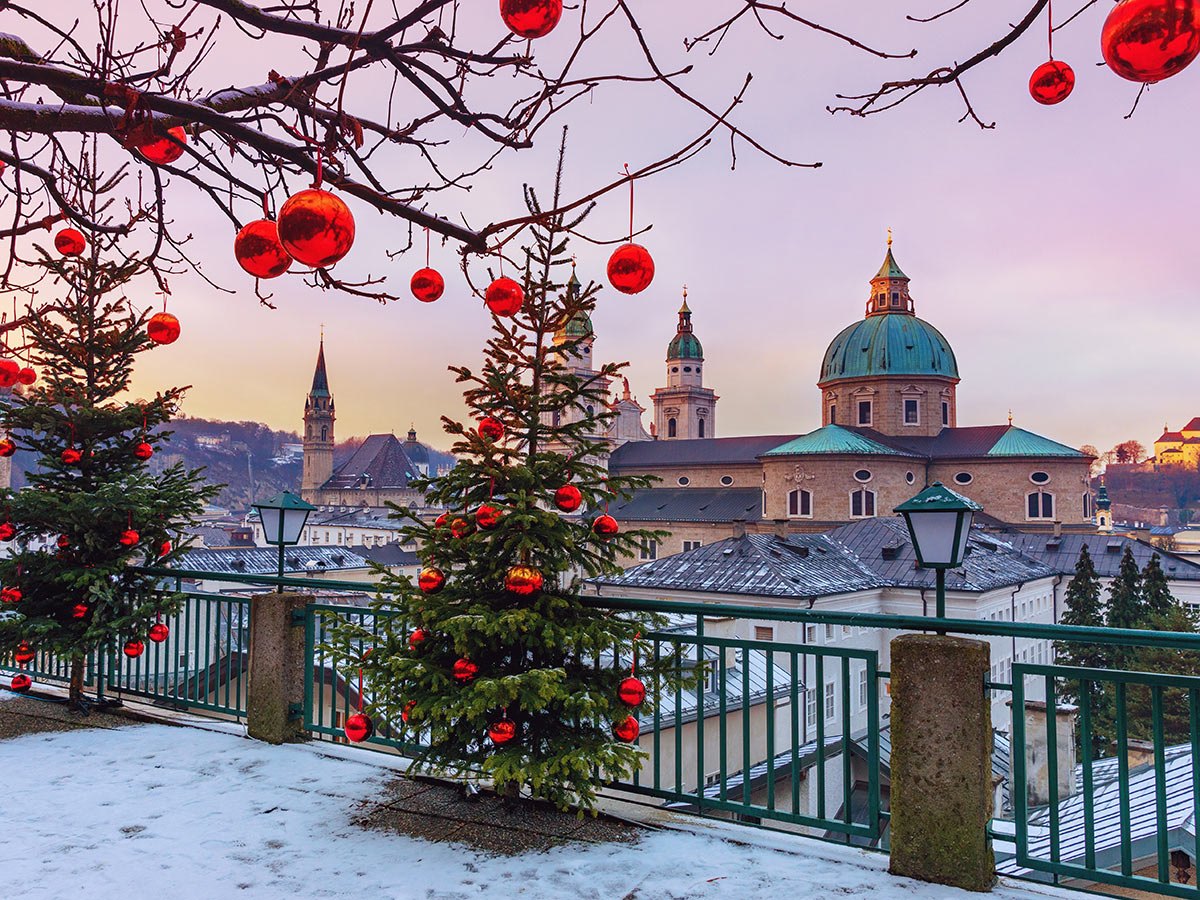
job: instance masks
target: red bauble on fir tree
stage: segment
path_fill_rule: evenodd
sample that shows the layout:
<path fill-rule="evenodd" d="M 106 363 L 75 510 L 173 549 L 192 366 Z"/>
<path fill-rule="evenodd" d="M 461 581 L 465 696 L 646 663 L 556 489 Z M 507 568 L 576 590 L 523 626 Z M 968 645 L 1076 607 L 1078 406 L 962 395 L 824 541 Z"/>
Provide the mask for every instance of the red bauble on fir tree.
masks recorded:
<path fill-rule="evenodd" d="M 438 516 L 434 523 L 434 529 L 441 529 L 447 527 L 450 517 L 448 512 L 444 512 Z"/>
<path fill-rule="evenodd" d="M 1122 0 L 1108 14 L 1101 33 L 1101 48 L 1105 61 L 1114 72 L 1125 79 L 1143 83 L 1159 81 L 1176 74 L 1192 62 L 1200 52 L 1200 22 L 1194 0 Z"/>
<path fill-rule="evenodd" d="M 401 714 L 402 723 L 403 722 L 407 723 L 410 714 L 416 705 L 415 701 L 408 701 L 402 709 Z"/>
<path fill-rule="evenodd" d="M 619 530 L 619 526 L 616 520 L 609 515 L 605 514 L 598 517 L 593 521 L 592 530 L 595 535 L 602 540 L 608 540 L 618 534 Z"/>
<path fill-rule="evenodd" d="M 157 344 L 163 345 L 172 343 L 180 337 L 181 329 L 178 319 L 172 314 L 165 312 L 160 312 L 151 317 L 147 324 L 147 333 L 150 340 Z"/>
<path fill-rule="evenodd" d="M 417 271 L 412 277 L 410 284 L 410 288 L 415 298 L 422 302 L 434 302 L 442 296 L 445 286 L 443 277 L 434 268 L 426 267 Z"/>
<path fill-rule="evenodd" d="M 563 0 L 500 0 L 500 13 L 505 25 L 514 34 L 525 39 L 536 39 L 544 36 L 554 29 L 560 20 L 563 10 Z"/>
<path fill-rule="evenodd" d="M 119 538 L 119 543 L 124 546 L 132 546 L 137 544 L 139 540 L 139 533 L 133 529 L 124 530 Z"/>
<path fill-rule="evenodd" d="M 368 740 L 374 733 L 374 725 L 372 719 L 366 714 L 359 712 L 348 717 L 345 722 L 344 731 L 346 738 L 355 743 L 359 743 Z"/>
<path fill-rule="evenodd" d="M 510 317 L 516 314 L 524 304 L 524 291 L 517 282 L 510 278 L 502 276 L 491 283 L 485 293 L 485 302 L 490 311 L 497 316 L 504 317 Z"/>
<path fill-rule="evenodd" d="M 28 642 L 22 641 L 15 650 L 13 656 L 15 661 L 19 664 L 23 665 L 33 660 L 35 656 L 35 652 Z"/>
<path fill-rule="evenodd" d="M 169 636 L 169 626 L 161 622 L 157 622 L 148 628 L 148 638 L 155 643 L 163 643 Z"/>
<path fill-rule="evenodd" d="M 461 683 L 466 683 L 474 679 L 478 671 L 478 666 L 469 660 L 464 658 L 459 658 L 453 665 L 453 677 Z"/>
<path fill-rule="evenodd" d="M 649 253 L 643 246 L 632 243 L 626 243 L 615 250 L 608 261 L 607 270 L 608 277 L 613 287 L 625 294 L 637 294 L 649 286 L 654 276 L 655 268 L 652 258 Z"/>
<path fill-rule="evenodd" d="M 0 439 L 0 457 L 5 457 L 5 458 L 13 456 L 16 450 L 15 442 L 8 438 Z"/>
<path fill-rule="evenodd" d="M 489 504 L 483 504 L 477 509 L 475 518 L 477 524 L 481 529 L 488 530 L 496 528 L 499 524 L 502 515 L 499 509 Z"/>
<path fill-rule="evenodd" d="M 76 604 L 72 609 L 72 618 L 81 619 L 85 617 L 89 611 L 89 607 L 84 604 Z"/>
<path fill-rule="evenodd" d="M 0 603 L 12 603 L 19 602 L 22 598 L 22 593 L 19 588 L 13 587 L 0 588 Z"/>
<path fill-rule="evenodd" d="M 144 441 L 135 446 L 134 455 L 137 459 L 144 460 L 150 459 L 153 455 L 154 451 L 152 446 L 148 443 Z"/>
<path fill-rule="evenodd" d="M 421 591 L 426 594 L 435 594 L 442 589 L 445 583 L 446 579 L 444 572 L 438 568 L 433 566 L 429 566 L 422 569 L 418 577 L 418 586 Z"/>
<path fill-rule="evenodd" d="M 78 450 L 74 448 L 65 448 L 60 455 L 61 461 L 66 465 L 75 465 L 81 462 L 82 457 L 82 453 Z"/>
<path fill-rule="evenodd" d="M 86 247 L 86 240 L 81 232 L 73 228 L 64 228 L 55 237 L 55 248 L 65 256 L 77 256 L 83 253 Z"/>
<path fill-rule="evenodd" d="M 64 534 L 62 534 L 57 537 L 56 544 L 60 550 L 67 550 L 70 546 L 70 540 L 68 536 Z"/>
<path fill-rule="evenodd" d="M 15 527 L 9 522 L 0 523 L 0 541 L 8 541 L 15 537 L 16 531 Z"/>
<path fill-rule="evenodd" d="M 29 367 L 23 367 L 19 370 L 18 377 L 18 381 L 22 384 L 27 386 L 35 383 L 37 379 L 37 375 L 36 371 Z"/>
<path fill-rule="evenodd" d="M 510 567 L 506 575 L 505 582 L 505 589 L 511 594 L 522 597 L 527 597 L 535 594 L 540 591 L 543 585 L 543 576 L 541 572 L 534 568 L 524 565 Z"/>
<path fill-rule="evenodd" d="M 331 266 L 344 257 L 352 247 L 355 236 L 355 223 L 351 211 L 340 198 L 326 191 L 310 187 L 293 195 L 285 202 L 278 215 L 278 236 L 285 250 L 296 260 L 311 267 L 320 268 Z"/>
<path fill-rule="evenodd" d="M 629 715 L 622 721 L 614 725 L 613 732 L 616 737 L 623 742 L 627 743 L 631 743 L 638 738 L 640 731 L 640 727 L 637 719 L 633 716 Z"/>
<path fill-rule="evenodd" d="M 137 151 L 147 160 L 156 164 L 168 164 L 174 162 L 184 155 L 184 147 L 179 144 L 186 144 L 186 132 L 182 126 L 175 126 L 166 132 L 181 143 L 177 144 L 168 138 L 163 137 L 138 146 Z"/>
<path fill-rule="evenodd" d="M 467 519 L 459 517 L 454 519 L 451 525 L 451 533 L 454 538 L 461 538 L 466 536 L 472 532 L 471 524 Z"/>
<path fill-rule="evenodd" d="M 132 659 L 141 656 L 145 649 L 145 645 L 140 639 L 132 638 L 125 642 L 123 649 L 123 654 Z"/>
<path fill-rule="evenodd" d="M 620 684 L 618 690 L 618 695 L 621 701 L 630 706 L 635 707 L 641 704 L 644 700 L 646 696 L 646 689 L 643 683 L 638 678 L 631 676 L 624 679 Z"/>
<path fill-rule="evenodd" d="M 5 359 L 0 361 L 0 387 L 4 388 L 11 387 L 18 383 L 20 379 L 20 365 L 14 360 Z"/>
<path fill-rule="evenodd" d="M 578 488 L 573 485 L 568 484 L 561 487 L 555 492 L 554 499 L 554 503 L 559 510 L 565 512 L 572 512 L 580 507 L 582 500 L 582 495 Z"/>
<path fill-rule="evenodd" d="M 259 219 L 251 222 L 242 228 L 235 237 L 234 248 L 235 257 L 240 266 L 248 273 L 258 278 L 268 279 L 281 276 L 289 269 L 293 259 L 284 248 L 279 238 L 278 227 L 275 222 L 267 219 Z"/>
<path fill-rule="evenodd" d="M 408 643 L 410 650 L 415 650 L 419 644 L 426 640 L 429 634 L 424 629 L 418 628 L 411 633 L 408 640 Z"/>
<path fill-rule="evenodd" d="M 478 426 L 478 431 L 479 435 L 487 440 L 494 442 L 501 440 L 504 435 L 504 426 L 502 422 L 494 417 L 489 416 L 481 420 Z"/>
<path fill-rule="evenodd" d="M 12 691 L 19 693 L 25 693 L 29 691 L 32 686 L 32 681 L 30 677 L 23 673 L 17 673 L 12 678 L 10 685 Z"/>
<path fill-rule="evenodd" d="M 172 542 L 168 540 L 163 542 L 159 549 L 159 557 L 165 556 L 171 553 L 172 549 Z"/>
<path fill-rule="evenodd" d="M 1051 60 L 1042 64 L 1033 72 L 1029 84 L 1030 93 L 1034 100 L 1044 105 L 1054 105 L 1066 99 L 1072 91 L 1075 83 L 1075 75 L 1070 66 L 1063 62 L 1055 60 Z"/>
<path fill-rule="evenodd" d="M 494 744 L 499 745 L 507 742 L 513 739 L 516 735 L 516 727 L 515 723 L 507 719 L 502 719 L 489 726 L 488 733 L 489 738 Z"/>

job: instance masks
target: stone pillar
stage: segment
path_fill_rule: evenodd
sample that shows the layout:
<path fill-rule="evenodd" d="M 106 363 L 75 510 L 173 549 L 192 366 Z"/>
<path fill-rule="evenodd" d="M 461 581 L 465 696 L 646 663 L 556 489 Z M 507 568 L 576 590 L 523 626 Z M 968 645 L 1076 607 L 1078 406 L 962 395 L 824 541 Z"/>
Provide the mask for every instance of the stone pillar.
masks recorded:
<path fill-rule="evenodd" d="M 293 611 L 303 611 L 308 599 L 304 594 L 269 593 L 252 596 L 251 605 L 247 708 L 248 733 L 250 737 L 274 744 L 307 740 L 302 717 L 294 717 L 291 712 L 294 706 L 302 707 L 305 690 L 305 639 L 303 626 L 294 624 Z"/>
<path fill-rule="evenodd" d="M 890 871 L 894 874 L 976 891 L 989 891 L 995 880 L 994 858 L 987 828 L 992 813 L 991 734 L 990 700 L 984 686 L 989 672 L 989 645 L 981 641 L 937 635 L 905 634 L 891 641 L 891 706 Z"/>

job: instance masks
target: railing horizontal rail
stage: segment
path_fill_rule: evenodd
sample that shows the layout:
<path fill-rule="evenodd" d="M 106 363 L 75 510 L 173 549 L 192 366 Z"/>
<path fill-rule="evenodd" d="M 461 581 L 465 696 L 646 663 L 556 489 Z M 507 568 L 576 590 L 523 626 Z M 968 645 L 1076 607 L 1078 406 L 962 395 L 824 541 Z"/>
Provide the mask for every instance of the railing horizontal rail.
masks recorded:
<path fill-rule="evenodd" d="M 355 582 L 316 578 L 279 577 L 274 575 L 266 575 L 217 572 L 159 567 L 137 567 L 137 571 L 150 576 L 176 579 L 200 581 L 220 581 L 239 584 L 304 588 L 310 590 L 315 588 L 341 590 L 374 594 L 380 592 L 380 585 L 374 582 Z"/>

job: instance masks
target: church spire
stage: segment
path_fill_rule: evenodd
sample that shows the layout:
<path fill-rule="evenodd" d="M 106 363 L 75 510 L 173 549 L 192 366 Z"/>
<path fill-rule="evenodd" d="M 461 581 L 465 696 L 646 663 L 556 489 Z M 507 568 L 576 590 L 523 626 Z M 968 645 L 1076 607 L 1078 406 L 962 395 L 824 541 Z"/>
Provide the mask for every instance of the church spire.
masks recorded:
<path fill-rule="evenodd" d="M 313 378 L 312 386 L 310 394 L 314 396 L 330 396 L 323 346 L 323 334 L 319 346 L 319 351 Z"/>
<path fill-rule="evenodd" d="M 892 252 L 892 235 L 890 227 L 888 233 L 886 254 L 882 265 L 870 282 L 871 291 L 866 310 L 868 316 L 891 313 L 912 314 L 914 310 L 909 291 L 909 278 L 898 265 Z"/>

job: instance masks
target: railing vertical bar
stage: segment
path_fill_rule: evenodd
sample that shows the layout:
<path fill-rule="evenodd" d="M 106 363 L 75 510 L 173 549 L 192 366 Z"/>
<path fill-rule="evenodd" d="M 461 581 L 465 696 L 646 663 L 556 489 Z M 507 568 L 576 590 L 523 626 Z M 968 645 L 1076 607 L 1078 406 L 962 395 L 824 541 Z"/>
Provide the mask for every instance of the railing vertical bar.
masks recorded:
<path fill-rule="evenodd" d="M 1046 702 L 1046 727 L 1050 837 L 1050 845 L 1051 861 L 1057 863 L 1060 856 L 1060 824 L 1059 811 L 1057 725 L 1057 704 L 1055 680 L 1047 674 L 1044 678 Z M 1014 709 L 1014 715 L 1025 711 Z"/>
<path fill-rule="evenodd" d="M 1084 807 L 1085 855 L 1085 866 L 1090 869 L 1094 869 L 1096 865 L 1095 846 L 1094 785 L 1093 763 L 1092 759 L 1093 743 L 1091 712 L 1091 698 L 1092 682 L 1081 679 L 1079 696 L 1080 702 L 1080 723 L 1081 733 L 1080 744 L 1082 763 Z"/>
<path fill-rule="evenodd" d="M 728 680 L 727 648 L 720 648 L 718 658 L 718 685 L 720 758 L 719 777 L 719 799 L 723 802 L 727 802 L 728 754 L 727 689 Z"/>
<path fill-rule="evenodd" d="M 814 702 L 816 726 L 817 808 L 817 817 L 825 820 L 825 759 L 824 694 L 823 656 L 817 653 L 814 658 L 815 670 Z M 843 744 L 843 752 L 847 749 Z"/>
<path fill-rule="evenodd" d="M 800 707 L 799 670 L 799 654 L 794 649 L 790 653 L 790 695 L 791 754 L 790 777 L 791 799 L 790 811 L 794 815 L 799 815 L 800 759 L 800 716 L 802 712 Z"/>
<path fill-rule="evenodd" d="M 193 680 L 188 685 L 188 675 L 187 654 L 190 642 L 192 619 L 195 613 L 196 605 L 191 603 L 185 608 L 184 625 L 184 632 L 181 643 L 177 645 L 175 652 L 177 668 L 182 665 L 185 688 L 185 697 L 193 702 L 199 702 L 196 694 L 199 685 Z M 184 653 L 178 652 L 181 646 Z"/>
<path fill-rule="evenodd" d="M 703 673 L 696 689 L 697 712 L 696 727 L 696 790 L 697 812 L 703 814 L 704 789 L 706 781 L 704 745 L 705 741 L 704 731 L 705 717 L 705 689 L 707 674 L 704 669 L 706 663 L 704 651 L 704 616 L 699 613 L 696 617 L 696 628 L 697 642 L 696 647 L 697 663 Z"/>
<path fill-rule="evenodd" d="M 1012 668 L 1012 691 L 1013 695 L 1011 728 L 1013 737 L 1010 747 L 1010 765 L 1014 774 L 1012 785 L 1012 800 L 1014 811 L 1015 849 L 1018 862 L 1022 862 L 1028 857 L 1028 819 L 1025 750 L 1026 743 L 1024 711 L 1025 707 L 1024 672 L 1015 664 Z"/>
<path fill-rule="evenodd" d="M 312 662 L 314 655 L 313 649 L 315 641 L 314 612 L 313 607 L 309 604 L 305 606 L 304 627 L 304 726 L 306 731 L 311 731 L 313 724 L 313 677 Z"/>
<path fill-rule="evenodd" d="M 749 647 L 742 647 L 741 676 L 741 716 L 743 736 L 742 761 L 742 802 L 747 807 L 751 805 L 751 769 L 754 764 L 751 754 L 751 740 L 749 700 L 750 676 L 750 651 Z"/>
<path fill-rule="evenodd" d="M 775 808 L 775 719 L 776 711 L 774 681 L 774 653 L 764 652 L 764 660 L 766 668 L 766 676 L 765 680 L 766 694 L 765 710 L 766 716 L 767 807 L 772 812 Z"/>
<path fill-rule="evenodd" d="M 1157 859 L 1158 880 L 1162 883 L 1169 883 L 1170 879 L 1167 822 L 1167 804 L 1165 776 L 1165 742 L 1163 712 L 1163 688 L 1155 684 L 1151 689 L 1151 701 L 1154 753 L 1156 817 Z"/>
<path fill-rule="evenodd" d="M 661 789 L 661 702 L 662 692 L 661 680 L 659 674 L 661 663 L 661 640 L 655 639 L 653 654 L 655 663 L 655 697 L 656 701 L 653 716 L 653 741 L 654 765 L 653 786 L 656 791 Z"/>
<path fill-rule="evenodd" d="M 674 756 L 675 790 L 676 794 L 682 794 L 682 687 L 677 679 L 675 693 L 674 728 Z M 681 667 L 682 665 L 683 642 L 679 640 L 675 640 L 676 656 Z"/>
<path fill-rule="evenodd" d="M 852 732 L 851 716 L 850 669 L 850 658 L 844 655 L 841 659 L 841 672 L 842 688 L 841 692 L 842 710 L 842 743 L 843 823 L 850 825 L 852 817 L 852 791 L 853 785 L 851 771 L 850 744 Z M 848 844 L 851 835 L 847 832 L 846 839 Z"/>
<path fill-rule="evenodd" d="M 867 669 L 867 725 L 868 749 L 868 826 L 872 829 L 872 833 L 878 835 L 880 827 L 880 736 L 878 658 L 876 653 L 872 652 L 866 663 Z"/>
<path fill-rule="evenodd" d="M 1115 685 L 1115 710 L 1117 734 L 1116 752 L 1118 760 L 1118 790 L 1121 828 L 1120 839 L 1121 872 L 1125 877 L 1132 874 L 1130 822 L 1129 772 L 1127 738 L 1126 701 L 1126 684 L 1118 680 Z"/>
<path fill-rule="evenodd" d="M 1189 690 L 1189 719 L 1191 750 L 1192 798 L 1194 811 L 1200 811 L 1200 691 L 1194 688 Z M 1194 867 L 1200 867 L 1200 827 L 1194 827 L 1194 833 L 1193 861 Z"/>

